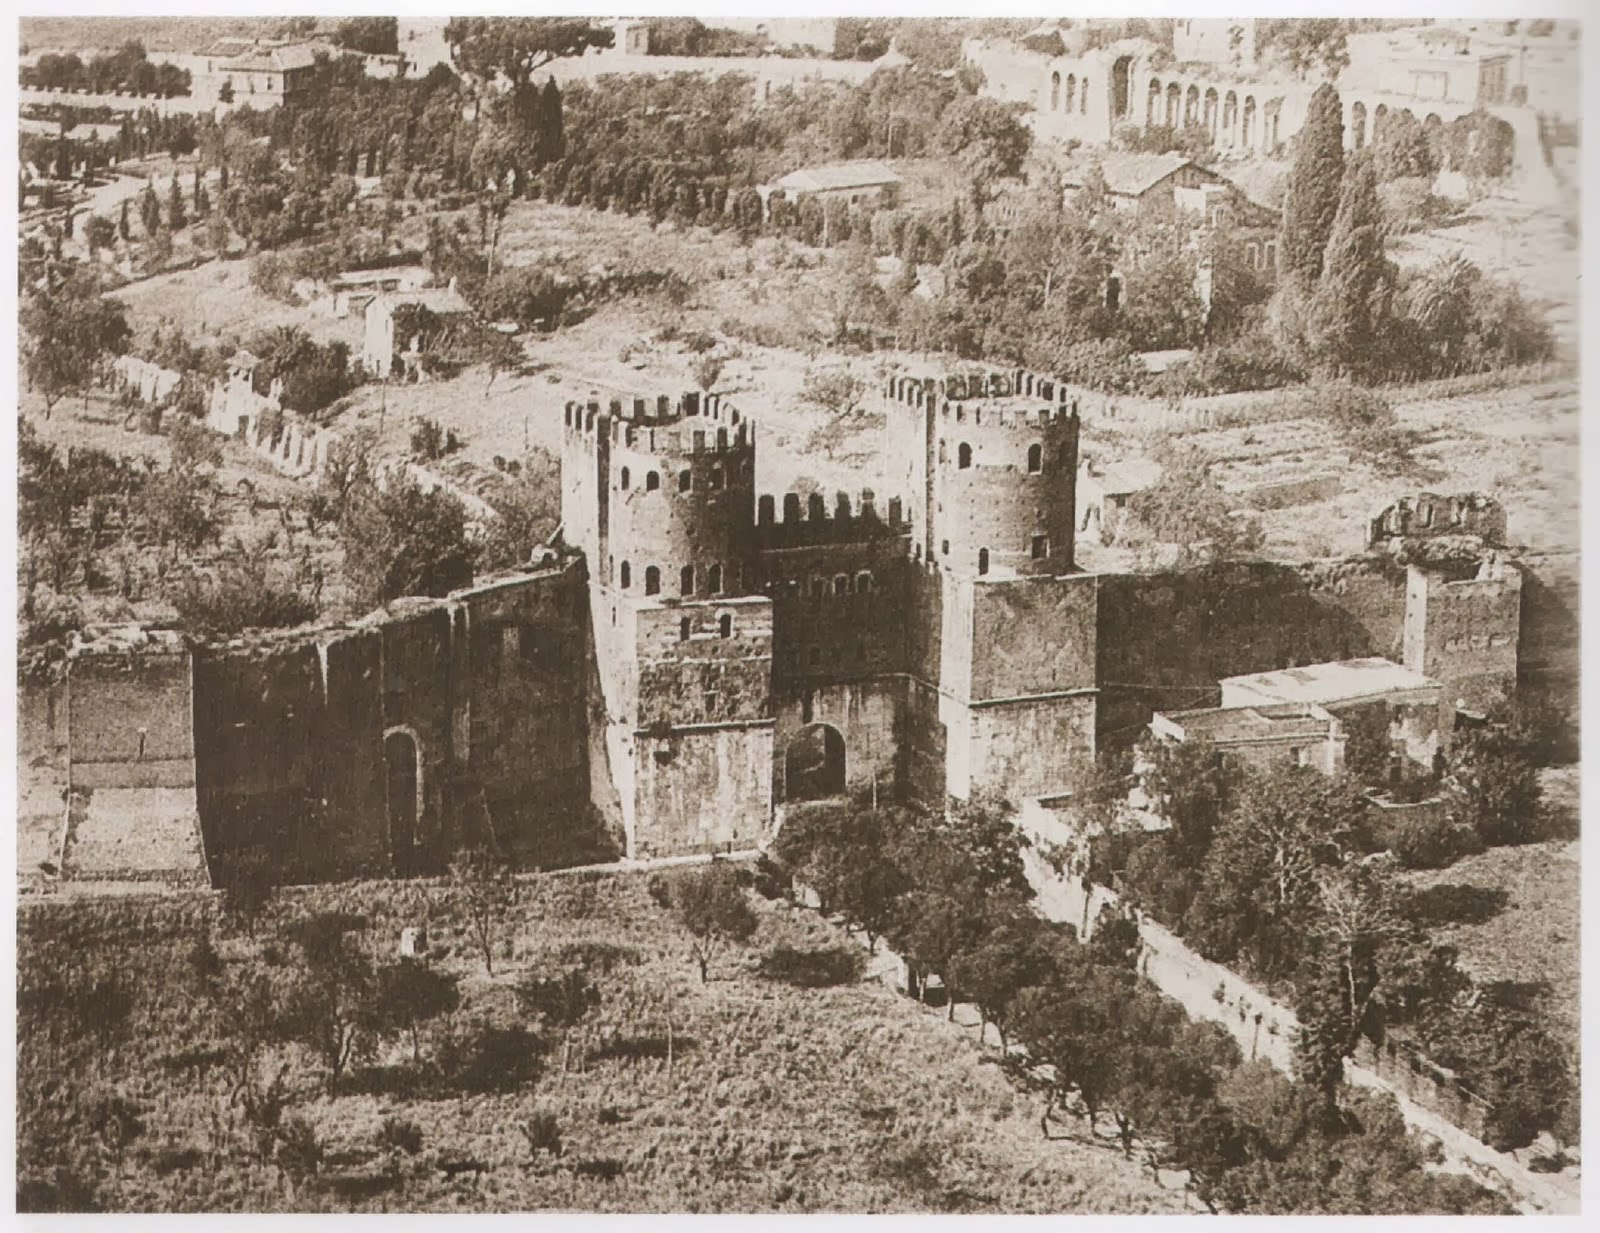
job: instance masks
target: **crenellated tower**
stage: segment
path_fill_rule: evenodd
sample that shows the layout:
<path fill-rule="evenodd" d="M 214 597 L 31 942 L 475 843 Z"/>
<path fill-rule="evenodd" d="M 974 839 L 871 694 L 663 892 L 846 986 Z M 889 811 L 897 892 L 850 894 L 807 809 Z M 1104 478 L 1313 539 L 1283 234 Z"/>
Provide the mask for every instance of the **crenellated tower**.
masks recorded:
<path fill-rule="evenodd" d="M 619 595 L 667 595 L 694 600 L 751 593 L 755 514 L 755 427 L 716 395 L 690 391 L 677 398 L 611 398 L 605 408 L 594 395 L 586 403 L 568 402 L 564 414 L 562 523 L 566 540 L 589 555 L 592 578 Z"/>
<path fill-rule="evenodd" d="M 1023 371 L 979 371 L 936 379 L 891 378 L 885 393 L 889 401 L 915 413 L 891 416 L 892 450 L 905 461 L 904 477 L 914 531 L 912 552 L 948 573 L 964 578 L 1008 578 L 1064 575 L 1073 571 L 1079 417 L 1066 385 Z"/>
<path fill-rule="evenodd" d="M 752 847 L 763 838 L 770 819 L 772 603 L 756 591 L 754 426 L 716 395 L 693 391 L 680 395 L 569 402 L 565 407 L 562 468 L 563 536 L 589 559 L 596 678 L 594 727 L 604 732 L 605 781 L 595 796 L 625 832 L 629 856 Z"/>

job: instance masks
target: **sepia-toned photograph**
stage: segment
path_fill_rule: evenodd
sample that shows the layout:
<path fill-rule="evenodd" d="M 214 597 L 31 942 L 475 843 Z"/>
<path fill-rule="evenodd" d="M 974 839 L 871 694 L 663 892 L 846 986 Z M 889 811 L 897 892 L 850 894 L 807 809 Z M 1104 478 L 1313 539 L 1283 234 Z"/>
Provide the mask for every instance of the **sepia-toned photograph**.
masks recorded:
<path fill-rule="evenodd" d="M 1580 1202 L 1580 241 L 1582 29 L 1576 15 L 1514 19 L 714 16 L 178 15 L 21 16 L 17 32 L 15 1203 L 19 1213 L 836 1213 L 1577 1216 Z"/>

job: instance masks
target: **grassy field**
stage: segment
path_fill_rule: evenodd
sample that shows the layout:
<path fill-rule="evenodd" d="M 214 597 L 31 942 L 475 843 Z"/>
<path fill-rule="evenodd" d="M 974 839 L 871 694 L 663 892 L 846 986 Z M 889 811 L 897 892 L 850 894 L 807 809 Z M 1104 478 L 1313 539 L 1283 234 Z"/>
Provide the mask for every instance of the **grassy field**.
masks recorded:
<path fill-rule="evenodd" d="M 1435 929 L 1437 940 L 1458 946 L 1463 967 L 1479 981 L 1545 982 L 1549 985 L 1548 1010 L 1576 1048 L 1579 1035 L 1581 906 L 1580 840 L 1573 839 L 1510 847 L 1498 847 L 1462 860 L 1445 869 L 1407 874 L 1414 888 L 1460 885 L 1505 892 L 1505 906 L 1484 920 L 1447 925 Z M 1575 765 L 1542 772 L 1546 802 L 1554 809 L 1577 815 L 1579 771 Z"/>
<path fill-rule="evenodd" d="M 675 918 L 654 902 L 643 875 L 549 877 L 526 883 L 492 980 L 469 947 L 463 918 L 441 887 L 367 883 L 292 893 L 277 912 L 333 908 L 366 916 L 368 945 L 392 954 L 401 925 L 428 923 L 435 964 L 461 975 L 465 1005 L 423 1042 L 426 1055 L 442 1034 L 490 1017 L 499 1025 L 518 1021 L 513 986 L 527 971 L 551 966 L 566 947 L 597 942 L 621 949 L 619 966 L 592 975 L 603 1004 L 570 1038 L 569 1067 L 557 1047 L 538 1081 L 507 1094 L 325 1094 L 319 1073 L 296 1046 L 281 1046 L 264 1066 L 289 1065 L 290 1115 L 309 1120 L 323 1149 L 320 1170 L 296 1179 L 257 1158 L 221 1070 L 198 1062 L 218 1042 L 194 987 L 188 955 L 213 912 L 207 901 L 87 901 L 29 905 L 19 920 L 21 1178 L 47 1176 L 54 1161 L 40 1151 L 61 1109 L 115 1092 L 136 1105 L 144 1127 L 102 1182 L 102 1194 L 119 1210 L 612 1211 L 862 1211 L 1173 1212 L 1183 1210 L 1182 1192 L 1161 1187 L 1108 1143 L 1041 1137 L 1036 1104 L 1016 1095 L 967 1030 L 874 983 L 805 991 L 759 976 L 758 955 L 772 944 L 833 945 L 841 937 L 807 911 L 766 905 L 750 948 L 724 954 L 702 985 Z M 30 988 L 86 952 L 135 979 L 130 1030 L 112 1047 L 84 1045 L 85 1025 L 36 1011 Z M 520 1126 L 535 1112 L 554 1115 L 564 1147 L 560 1156 L 532 1158 Z M 381 1150 L 375 1136 L 391 1115 L 414 1120 L 423 1138 L 415 1154 Z M 263 962 L 265 941 L 220 935 L 218 950 L 229 965 Z M 639 1044 L 663 1035 L 670 1019 L 675 1042 L 672 1062 Z M 399 1044 L 375 1059 L 379 1069 L 410 1051 Z"/>

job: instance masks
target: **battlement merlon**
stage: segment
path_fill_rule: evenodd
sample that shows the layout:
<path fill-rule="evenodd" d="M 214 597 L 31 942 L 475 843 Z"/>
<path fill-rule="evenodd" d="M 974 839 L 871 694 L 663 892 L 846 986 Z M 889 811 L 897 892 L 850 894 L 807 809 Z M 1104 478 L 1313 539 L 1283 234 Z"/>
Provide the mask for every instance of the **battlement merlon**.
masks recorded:
<path fill-rule="evenodd" d="M 598 434 L 605 431 L 613 447 L 675 455 L 704 454 L 751 449 L 755 443 L 755 424 L 717 394 L 688 391 L 675 400 L 664 394 L 651 399 L 637 396 L 628 401 L 614 396 L 603 406 L 595 394 L 585 402 L 570 400 L 565 404 L 564 431 L 569 436 L 594 442 Z"/>
<path fill-rule="evenodd" d="M 910 524 L 904 513 L 900 497 L 888 500 L 886 513 L 880 513 L 874 492 L 870 489 L 862 491 L 854 501 L 848 493 L 836 492 L 831 506 L 821 493 L 801 494 L 790 492 L 783 495 L 779 520 L 777 499 L 770 493 L 758 497 L 757 518 L 757 543 L 760 548 L 808 547 L 836 543 L 861 543 L 904 536 L 910 533 Z"/>
<path fill-rule="evenodd" d="M 1044 421 L 1077 414 L 1077 399 L 1069 385 L 1052 377 L 1036 374 L 1019 368 L 1010 370 L 981 370 L 947 375 L 941 378 L 919 378 L 903 375 L 890 377 L 883 392 L 887 399 L 920 410 L 945 410 L 951 405 L 980 404 L 966 409 L 967 414 L 983 417 L 1033 415 Z"/>

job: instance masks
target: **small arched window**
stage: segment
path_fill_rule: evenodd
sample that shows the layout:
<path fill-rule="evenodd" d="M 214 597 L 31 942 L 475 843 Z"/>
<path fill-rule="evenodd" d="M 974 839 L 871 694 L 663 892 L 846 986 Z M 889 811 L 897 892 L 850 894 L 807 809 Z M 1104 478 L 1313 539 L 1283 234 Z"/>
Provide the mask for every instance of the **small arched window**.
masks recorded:
<path fill-rule="evenodd" d="M 713 491 L 718 491 L 724 488 L 724 474 L 721 467 L 713 467 L 709 474 L 707 487 Z"/>
<path fill-rule="evenodd" d="M 679 632 L 680 641 L 686 641 L 690 638 L 691 624 L 689 617 L 684 617 L 680 619 Z"/>
<path fill-rule="evenodd" d="M 861 594 L 870 593 L 873 588 L 873 579 L 871 573 L 864 571 L 856 575 L 856 592 Z"/>
<path fill-rule="evenodd" d="M 680 492 L 687 492 L 691 490 L 692 486 L 692 474 L 690 470 L 685 469 L 679 473 L 678 484 Z"/>
<path fill-rule="evenodd" d="M 645 486 L 647 491 L 657 491 L 660 487 L 660 474 L 654 470 L 647 473 Z"/>
<path fill-rule="evenodd" d="M 657 595 L 660 591 L 660 571 L 656 566 L 652 565 L 646 568 L 645 575 L 645 595 Z"/>
<path fill-rule="evenodd" d="M 950 542 L 946 539 L 941 542 L 941 554 L 947 556 L 949 555 L 950 549 Z"/>
<path fill-rule="evenodd" d="M 630 488 L 630 470 L 626 467 L 622 467 L 620 473 L 620 488 L 625 491 Z"/>
<path fill-rule="evenodd" d="M 820 599 L 826 593 L 826 584 L 825 580 L 819 577 L 814 577 L 811 581 L 810 594 L 812 599 Z"/>
<path fill-rule="evenodd" d="M 732 633 L 732 618 L 731 614 L 724 613 L 719 616 L 719 636 L 724 639 L 730 638 Z"/>
<path fill-rule="evenodd" d="M 957 461 L 958 469 L 967 469 L 971 467 L 972 463 L 972 450 L 970 445 L 966 443 L 962 443 L 958 446 Z"/>
<path fill-rule="evenodd" d="M 1027 471 L 1032 474 L 1042 473 L 1042 446 L 1037 443 L 1029 445 L 1027 456 Z"/>
<path fill-rule="evenodd" d="M 977 571 L 979 575 L 987 575 L 989 568 L 989 550 L 986 548 L 981 548 L 978 553 L 978 566 Z"/>
<path fill-rule="evenodd" d="M 833 591 L 835 595 L 844 595 L 849 593 L 850 585 L 850 577 L 845 574 L 835 575 L 833 586 Z"/>
<path fill-rule="evenodd" d="M 723 585 L 723 573 L 721 564 L 713 564 L 708 571 L 707 589 L 710 594 L 721 594 Z"/>
<path fill-rule="evenodd" d="M 694 592 L 694 566 L 690 564 L 682 567 L 680 574 L 680 593 L 685 596 L 692 596 Z"/>
<path fill-rule="evenodd" d="M 620 563 L 619 574 L 619 584 L 622 589 L 628 589 L 631 581 L 631 572 L 629 562 L 625 561 Z"/>

